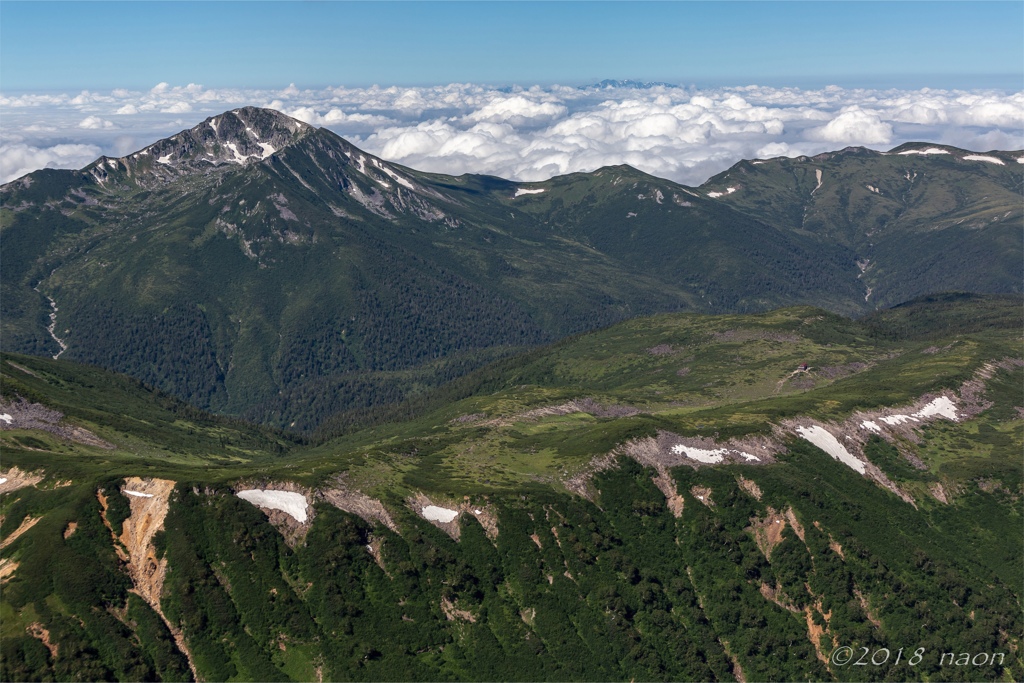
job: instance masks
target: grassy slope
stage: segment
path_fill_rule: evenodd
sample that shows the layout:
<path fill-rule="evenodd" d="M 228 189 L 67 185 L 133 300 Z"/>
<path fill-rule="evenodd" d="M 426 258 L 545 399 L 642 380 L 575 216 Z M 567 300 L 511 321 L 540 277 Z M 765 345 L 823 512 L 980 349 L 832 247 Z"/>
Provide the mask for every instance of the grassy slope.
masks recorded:
<path fill-rule="evenodd" d="M 757 316 L 668 315 L 637 319 L 553 345 L 549 350 L 483 370 L 447 388 L 441 395 L 453 400 L 411 422 L 385 425 L 313 448 L 298 461 L 318 462 L 318 454 L 369 453 L 365 468 L 384 489 L 407 483 L 457 494 L 514 488 L 539 477 L 552 482 L 630 437 L 665 429 L 682 435 L 722 436 L 767 433 L 782 419 L 803 415 L 822 420 L 841 420 L 854 411 L 909 403 L 926 393 L 945 388 L 955 389 L 987 360 L 1019 356 L 1019 304 L 1013 299 L 975 298 L 959 301 L 909 306 L 855 322 L 813 308 L 785 309 Z M 586 398 L 608 405 L 625 405 L 642 411 L 633 417 L 600 418 L 581 412 L 535 419 L 514 418 L 527 410 Z M 812 373 L 786 379 L 803 361 L 812 365 Z M 380 482 L 378 462 L 388 463 L 395 475 Z M 506 418 L 499 427 L 480 424 L 494 418 Z M 964 328 L 965 334 L 950 333 L 950 324 Z M 671 350 L 657 355 L 649 351 L 658 347 Z M 464 422 L 455 421 L 461 416 L 481 416 Z M 942 316 L 928 312 L 946 306 Z"/>
<path fill-rule="evenodd" d="M 337 410 L 378 412 L 509 352 L 640 315 L 666 311 L 756 312 L 794 303 L 852 314 L 934 290 L 1006 291 L 1020 284 L 1019 166 L 853 151 L 817 157 L 741 164 L 695 191 L 621 165 L 528 185 L 542 193 L 514 196 L 519 184 L 484 176 L 445 177 L 393 166 L 421 189 L 407 192 L 339 137 L 323 130 L 310 133 L 260 164 L 216 170 L 197 165 L 194 173 L 156 183 L 141 165 L 134 176 L 114 171 L 102 185 L 81 172 L 39 172 L 30 186 L 8 184 L 1 216 L 4 349 L 46 355 L 58 351 L 47 330 L 50 295 L 59 305 L 57 333 L 71 345 L 63 357 L 126 372 L 205 409 L 311 433 Z M 742 189 L 716 200 L 706 194 L 738 183 Z M 823 186 L 815 192 L 815 171 L 824 169 Z M 868 268 L 859 279 L 858 260 Z"/>
<path fill-rule="evenodd" d="M 89 366 L 5 353 L 0 364 L 0 391 L 7 398 L 19 397 L 33 403 L 41 403 L 62 413 L 66 423 L 86 429 L 116 447 L 111 450 L 67 440 L 44 431 L 11 429 L 0 432 L 5 466 L 17 465 L 25 470 L 43 466 L 53 477 L 88 480 L 98 475 L 126 476 L 135 471 L 146 476 L 173 476 L 205 470 L 226 474 L 222 468 L 280 458 L 299 444 L 293 437 L 238 421 L 202 413 L 173 397 L 147 387 L 134 379 Z"/>
<path fill-rule="evenodd" d="M 719 201 L 783 230 L 844 244 L 866 269 L 861 279 L 871 289 L 871 305 L 890 306 L 934 291 L 963 290 L 982 292 L 1019 291 L 1022 217 L 1019 200 L 1024 181 L 1015 153 L 998 153 L 1003 165 L 962 159 L 972 153 L 947 146 L 948 154 L 906 155 L 899 152 L 933 145 L 907 144 L 885 154 L 859 148 L 795 159 L 779 158 L 756 163 L 745 161 L 709 180 L 700 188 L 704 192 L 738 188 Z M 817 187 L 817 172 L 821 173 L 821 187 Z"/>
<path fill-rule="evenodd" d="M 199 667 L 208 679 L 312 679 L 319 668 L 327 679 L 723 679 L 739 671 L 759 680 L 848 678 L 858 673 L 818 662 L 806 618 L 827 630 L 820 647 L 927 647 L 921 669 L 890 665 L 864 674 L 893 680 L 1021 678 L 1021 663 L 964 671 L 939 667 L 939 651 L 1009 651 L 1005 634 L 1019 633 L 1020 461 L 1022 372 L 998 372 L 986 389 L 993 406 L 969 422 L 931 424 L 917 450 L 929 470 L 915 470 L 882 442 L 872 445 L 871 458 L 917 497 L 917 510 L 803 442 L 791 441 L 779 464 L 673 470 L 686 510 L 675 520 L 645 471 L 630 462 L 596 477 L 600 506 L 563 493 L 557 480 L 627 438 L 666 428 L 681 434 L 728 435 L 763 431 L 767 422 L 802 413 L 833 420 L 859 408 L 901 404 L 935 389 L 956 387 L 986 360 L 1020 356 L 1020 301 L 978 297 L 937 297 L 856 322 L 804 307 L 754 316 L 667 315 L 634 320 L 474 372 L 421 403 L 414 421 L 381 426 L 312 447 L 289 444 L 276 435 L 200 415 L 133 382 L 91 368 L 25 357 L 3 359 L 4 395 L 16 391 L 44 400 L 119 448 L 109 453 L 58 442 L 45 434 L 4 431 L 4 465 L 46 469 L 44 483 L 3 497 L 4 536 L 30 514 L 44 519 L 2 553 L 22 563 L 1 600 L 3 664 L 9 677 L 181 679 L 189 675 L 163 626 L 145 605 L 133 603 L 97 510 L 95 488 L 116 489 L 122 475 L 166 476 L 180 482 L 160 545 L 171 566 L 163 607 L 184 628 Z M 303 545 L 290 549 L 262 514 L 221 486 L 239 477 L 321 483 L 348 469 L 350 482 L 384 499 L 401 527 L 400 537 L 322 504 Z M 465 519 L 459 544 L 406 510 L 402 498 L 415 489 L 445 500 L 468 497 L 498 512 L 501 533 L 493 546 L 475 520 Z M 637 417 L 601 418 L 579 413 L 526 420 L 514 416 L 525 410 L 584 397 L 643 409 Z M 792 508 L 806 535 L 802 542 L 788 525 L 768 560 L 747 527 L 769 509 Z M 33 621 L 43 623 L 66 654 L 54 659 L 25 630 Z M 812 385 L 778 384 L 801 361 L 819 369 Z M 455 417 L 480 413 L 509 418 L 507 424 L 451 423 Z M 953 493 L 952 505 L 940 505 L 924 489 L 939 480 Z M 384 572 L 362 548 L 373 538 L 383 539 Z M 740 475 L 756 482 L 764 495 L 759 502 L 736 486 Z M 15 438 L 39 438 L 51 452 L 18 450 Z M 442 599 L 473 615 L 474 622 L 444 616 Z M 705 508 L 690 489 L 707 488 L 717 506 Z M 110 515 L 116 528 L 126 503 L 114 494 Z M 761 584 L 779 591 L 780 607 L 763 597 Z M 847 369 L 851 374 L 830 379 L 822 368 Z M 80 524 L 73 537 L 61 538 L 70 520 Z"/>

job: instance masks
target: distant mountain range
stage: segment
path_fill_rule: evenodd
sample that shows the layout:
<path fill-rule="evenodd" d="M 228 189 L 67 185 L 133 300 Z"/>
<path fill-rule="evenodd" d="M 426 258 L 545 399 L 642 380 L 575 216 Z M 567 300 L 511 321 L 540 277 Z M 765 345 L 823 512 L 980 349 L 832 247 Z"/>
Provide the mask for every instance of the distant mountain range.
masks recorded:
<path fill-rule="evenodd" d="M 676 88 L 680 85 L 663 82 L 646 82 L 627 79 L 626 80 L 605 79 L 600 82 L 578 87 L 582 90 L 595 89 L 622 88 L 631 89 L 649 89 L 657 87 Z"/>
<path fill-rule="evenodd" d="M 801 303 L 853 315 L 938 291 L 1020 292 L 1024 174 L 1021 152 L 971 152 L 946 146 L 913 143 L 884 154 L 857 147 L 811 157 L 743 161 L 699 187 L 683 186 L 622 165 L 525 184 L 483 175 L 449 176 L 419 172 L 369 155 L 326 129 L 317 129 L 275 111 L 248 107 L 225 113 L 123 158 L 101 158 L 80 171 L 40 170 L 0 187 L 0 308 L 4 350 L 65 358 L 124 372 L 202 408 L 308 432 L 342 410 L 354 420 L 520 349 L 638 315 L 669 311 L 752 312 Z"/>

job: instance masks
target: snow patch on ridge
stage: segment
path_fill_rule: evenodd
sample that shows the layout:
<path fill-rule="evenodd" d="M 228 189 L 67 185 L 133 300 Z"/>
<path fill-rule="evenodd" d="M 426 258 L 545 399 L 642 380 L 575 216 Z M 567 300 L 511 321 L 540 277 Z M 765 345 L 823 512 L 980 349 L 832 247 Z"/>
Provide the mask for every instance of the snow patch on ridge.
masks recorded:
<path fill-rule="evenodd" d="M 956 408 L 952 400 L 947 396 L 939 396 L 926 405 L 919 411 L 913 414 L 915 417 L 924 418 L 935 416 L 940 416 L 955 421 L 959 420 Z"/>
<path fill-rule="evenodd" d="M 458 515 L 457 511 L 433 505 L 426 505 L 421 511 L 423 517 L 430 521 L 439 521 L 444 523 L 448 523 L 454 520 Z"/>
<path fill-rule="evenodd" d="M 280 510 L 291 516 L 300 523 L 304 523 L 308 520 L 307 512 L 308 504 L 304 495 L 298 492 L 286 491 L 253 489 L 237 492 L 237 496 L 259 507 Z"/>
<path fill-rule="evenodd" d="M 394 180 L 399 184 L 411 190 L 415 189 L 414 185 L 409 181 L 392 170 L 383 164 L 377 163 L 378 168 Z"/>
<path fill-rule="evenodd" d="M 672 447 L 672 452 L 678 455 L 684 455 L 691 459 L 708 464 L 718 463 L 724 460 L 724 456 L 729 450 L 724 448 L 709 450 L 686 446 L 687 445 L 679 444 Z"/>
<path fill-rule="evenodd" d="M 798 426 L 795 430 L 803 438 L 827 453 L 835 459 L 840 461 L 861 474 L 865 474 L 866 470 L 865 464 L 852 455 L 829 431 L 818 425 L 813 425 L 809 427 Z"/>
<path fill-rule="evenodd" d="M 815 169 L 817 185 L 811 192 L 812 196 L 822 185 L 822 181 L 823 173 L 821 169 Z"/>
<path fill-rule="evenodd" d="M 518 197 L 523 195 L 538 194 L 545 192 L 545 189 L 535 189 L 517 188 L 516 192 L 514 197 Z"/>
<path fill-rule="evenodd" d="M 881 421 L 889 425 L 897 425 L 912 421 L 914 422 L 918 422 L 917 418 L 908 415 L 896 414 L 897 415 L 885 416 L 879 418 Z"/>
<path fill-rule="evenodd" d="M 231 150 L 235 157 L 234 159 L 228 160 L 242 165 L 248 157 L 244 156 L 240 154 L 235 143 L 231 142 L 226 142 L 225 145 L 227 147 Z"/>
<path fill-rule="evenodd" d="M 984 155 L 967 155 L 963 157 L 964 160 L 977 161 L 981 161 L 996 164 L 1001 166 L 1006 164 L 1002 160 L 995 157 Z"/>
<path fill-rule="evenodd" d="M 949 154 L 949 151 L 939 148 L 933 148 L 935 147 L 922 150 L 908 150 L 898 153 L 898 155 L 909 155 L 914 154 L 921 155 L 944 154 Z"/>

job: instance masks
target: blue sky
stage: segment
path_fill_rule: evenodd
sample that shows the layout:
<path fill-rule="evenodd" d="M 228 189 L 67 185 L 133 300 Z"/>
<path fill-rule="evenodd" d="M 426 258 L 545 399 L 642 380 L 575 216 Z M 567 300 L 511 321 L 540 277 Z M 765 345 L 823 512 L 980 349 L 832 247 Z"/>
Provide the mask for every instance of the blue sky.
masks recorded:
<path fill-rule="evenodd" d="M 102 154 L 122 156 L 237 106 L 266 106 L 340 134 L 370 153 L 424 170 L 456 174 L 477 171 L 527 181 L 624 162 L 661 177 L 696 184 L 743 158 L 810 155 L 859 144 L 883 151 L 909 141 L 924 141 L 978 151 L 1024 149 L 1024 2 L 771 2 L 256 2 L 23 2 L 0 0 L 0 184 L 42 167 L 81 168 Z M 609 78 L 676 84 L 645 89 L 580 87 Z"/>
<path fill-rule="evenodd" d="M 1018 91 L 1024 83 L 1024 2 L 542 2 L 171 2 L 4 2 L 0 2 L 0 91 L 142 88 L 161 82 L 223 87 L 414 85 L 466 82 L 500 84 L 581 84 L 608 78 L 629 78 L 711 86 L 752 84 L 809 87 L 837 84 L 848 87 L 954 88 L 993 87 Z"/>

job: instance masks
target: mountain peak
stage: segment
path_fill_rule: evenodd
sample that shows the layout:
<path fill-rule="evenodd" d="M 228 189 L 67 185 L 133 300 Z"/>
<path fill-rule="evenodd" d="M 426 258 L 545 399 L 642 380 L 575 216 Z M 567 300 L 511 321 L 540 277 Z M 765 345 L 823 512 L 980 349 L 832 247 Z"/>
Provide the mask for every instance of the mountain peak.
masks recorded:
<path fill-rule="evenodd" d="M 193 128 L 156 143 L 132 156 L 138 156 L 147 153 L 153 156 L 158 164 L 172 166 L 188 161 L 218 165 L 224 163 L 245 164 L 264 159 L 313 131 L 313 127 L 275 110 L 253 107 L 242 107 L 207 119 Z"/>
<path fill-rule="evenodd" d="M 275 110 L 248 106 L 213 116 L 190 129 L 184 130 L 125 157 L 118 159 L 101 158 L 84 170 L 102 184 L 106 182 L 112 172 L 122 171 L 137 180 L 146 175 L 154 175 L 159 178 L 173 177 L 181 174 L 254 163 L 265 159 L 313 132 L 316 128 Z"/>

